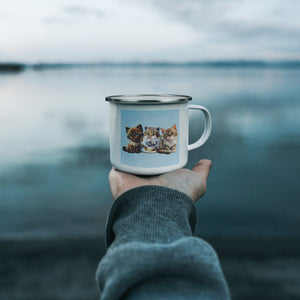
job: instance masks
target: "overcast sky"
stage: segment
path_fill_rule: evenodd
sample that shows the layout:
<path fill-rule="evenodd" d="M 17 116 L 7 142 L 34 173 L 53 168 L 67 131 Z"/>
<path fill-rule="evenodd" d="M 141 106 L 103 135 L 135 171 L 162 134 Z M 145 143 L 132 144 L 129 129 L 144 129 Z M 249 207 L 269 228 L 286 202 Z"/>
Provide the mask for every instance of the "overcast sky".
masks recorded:
<path fill-rule="evenodd" d="M 229 59 L 300 59 L 300 0 L 156 0 L 86 0 L 82 1 L 72 0 L 0 0 L 0 61 L 49 62 L 58 62 L 125 61 L 140 60 L 138 61 L 168 60 L 179 61 Z"/>

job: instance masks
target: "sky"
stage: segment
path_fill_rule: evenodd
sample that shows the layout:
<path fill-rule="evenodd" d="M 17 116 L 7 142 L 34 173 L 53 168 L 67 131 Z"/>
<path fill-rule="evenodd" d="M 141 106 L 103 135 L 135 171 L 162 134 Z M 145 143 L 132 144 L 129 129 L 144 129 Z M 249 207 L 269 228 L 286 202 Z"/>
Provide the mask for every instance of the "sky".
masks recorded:
<path fill-rule="evenodd" d="M 245 59 L 280 60 L 300 60 L 300 0 L 158 0 L 87 0 L 83 1 L 71 0 L 0 0 L 0 62 L 15 61 L 31 63 L 42 62 L 89 62 L 110 61 L 114 62 L 131 61 L 192 61 Z"/>

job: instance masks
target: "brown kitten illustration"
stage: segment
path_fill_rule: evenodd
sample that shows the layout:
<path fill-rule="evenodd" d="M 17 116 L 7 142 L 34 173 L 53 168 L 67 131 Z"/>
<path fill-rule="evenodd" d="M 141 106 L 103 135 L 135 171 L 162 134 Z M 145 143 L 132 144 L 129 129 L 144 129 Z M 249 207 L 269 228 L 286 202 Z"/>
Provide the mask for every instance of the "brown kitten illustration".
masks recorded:
<path fill-rule="evenodd" d="M 146 153 L 153 153 L 157 152 L 158 145 L 160 141 L 161 137 L 160 133 L 160 129 L 158 126 L 157 128 L 153 127 L 146 127 L 145 125 L 145 130 L 143 139 L 142 144 L 142 151 Z"/>
<path fill-rule="evenodd" d="M 125 127 L 127 135 L 127 138 L 130 140 L 128 144 L 127 143 L 127 147 L 125 146 L 122 147 L 122 150 L 129 153 L 140 153 L 141 151 L 141 142 L 143 138 L 143 129 L 141 124 L 137 125 L 139 126 L 133 127 Z"/>
<path fill-rule="evenodd" d="M 161 129 L 163 136 L 159 144 L 158 150 L 156 150 L 160 153 L 168 154 L 176 152 L 177 141 L 178 133 L 176 126 L 176 124 L 175 124 L 170 128 L 165 129 L 161 128 Z"/>

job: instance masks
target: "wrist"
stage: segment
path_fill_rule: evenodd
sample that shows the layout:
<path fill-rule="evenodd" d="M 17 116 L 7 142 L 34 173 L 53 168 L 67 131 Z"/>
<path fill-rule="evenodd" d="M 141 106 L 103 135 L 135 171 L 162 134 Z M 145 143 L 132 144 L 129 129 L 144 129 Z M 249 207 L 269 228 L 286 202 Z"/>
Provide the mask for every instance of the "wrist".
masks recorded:
<path fill-rule="evenodd" d="M 115 201 L 111 209 L 107 223 L 107 247 L 114 241 L 119 242 L 129 241 L 165 242 L 170 242 L 180 237 L 193 235 L 195 230 L 197 215 L 195 206 L 191 198 L 179 191 L 162 186 L 150 185 L 144 185 L 129 190 L 120 195 Z"/>

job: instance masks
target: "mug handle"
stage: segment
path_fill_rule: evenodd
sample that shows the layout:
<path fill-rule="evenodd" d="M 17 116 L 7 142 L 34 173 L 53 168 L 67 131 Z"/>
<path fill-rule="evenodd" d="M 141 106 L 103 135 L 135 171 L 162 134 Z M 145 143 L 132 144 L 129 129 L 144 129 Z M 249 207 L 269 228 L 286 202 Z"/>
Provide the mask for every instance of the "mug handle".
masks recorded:
<path fill-rule="evenodd" d="M 212 127 L 212 123 L 211 116 L 209 112 L 205 107 L 198 105 L 188 105 L 188 109 L 191 109 L 200 110 L 204 113 L 205 119 L 205 125 L 203 134 L 201 136 L 195 143 L 188 145 L 188 151 L 193 150 L 201 146 L 206 142 L 209 137 L 211 133 Z"/>

